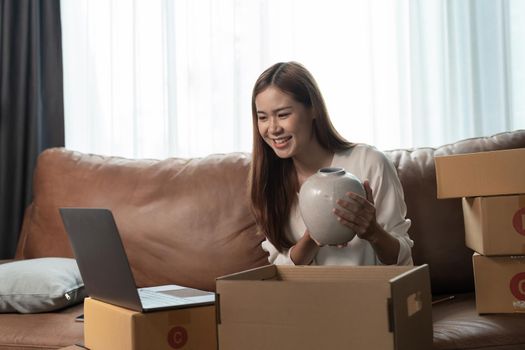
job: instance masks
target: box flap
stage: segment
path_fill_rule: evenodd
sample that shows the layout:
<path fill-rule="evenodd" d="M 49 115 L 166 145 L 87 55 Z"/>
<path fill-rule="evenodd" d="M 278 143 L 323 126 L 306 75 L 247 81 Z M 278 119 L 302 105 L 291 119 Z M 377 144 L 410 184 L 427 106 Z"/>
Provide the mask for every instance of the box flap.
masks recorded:
<path fill-rule="evenodd" d="M 433 334 L 431 302 L 430 281 L 429 270 L 428 265 L 424 264 L 409 271 L 390 280 L 391 288 L 390 313 L 391 327 L 393 328 L 395 349 L 414 350 L 428 349 L 432 348 Z"/>
<path fill-rule="evenodd" d="M 273 265 L 267 265 L 235 273 L 219 277 L 216 279 L 217 281 L 224 280 L 264 280 L 273 279 L 277 278 L 277 266 Z"/>

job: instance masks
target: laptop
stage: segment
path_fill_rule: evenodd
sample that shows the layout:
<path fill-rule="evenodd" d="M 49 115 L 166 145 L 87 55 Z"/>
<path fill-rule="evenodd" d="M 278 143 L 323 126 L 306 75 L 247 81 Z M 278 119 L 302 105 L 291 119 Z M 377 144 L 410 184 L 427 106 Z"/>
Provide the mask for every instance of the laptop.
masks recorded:
<path fill-rule="evenodd" d="M 60 208 L 60 213 L 67 233 L 88 295 L 95 299 L 122 307 L 141 312 L 147 312 L 168 309 L 184 308 L 205 305 L 213 305 L 215 301 L 215 293 L 176 285 L 170 285 L 142 288 L 137 289 L 125 250 L 111 210 L 100 208 Z"/>

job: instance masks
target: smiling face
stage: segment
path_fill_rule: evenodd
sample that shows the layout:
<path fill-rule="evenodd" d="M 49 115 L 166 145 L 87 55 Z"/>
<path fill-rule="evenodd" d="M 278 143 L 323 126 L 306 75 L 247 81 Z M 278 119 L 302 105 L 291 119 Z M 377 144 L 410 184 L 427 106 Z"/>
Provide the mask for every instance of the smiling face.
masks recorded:
<path fill-rule="evenodd" d="M 315 141 L 313 129 L 313 117 L 311 111 L 304 105 L 296 101 L 288 94 L 272 85 L 257 95 L 255 99 L 255 103 L 257 114 L 257 124 L 259 133 L 264 140 L 274 151 L 277 156 L 281 158 L 295 158 L 307 154 L 309 149 Z"/>

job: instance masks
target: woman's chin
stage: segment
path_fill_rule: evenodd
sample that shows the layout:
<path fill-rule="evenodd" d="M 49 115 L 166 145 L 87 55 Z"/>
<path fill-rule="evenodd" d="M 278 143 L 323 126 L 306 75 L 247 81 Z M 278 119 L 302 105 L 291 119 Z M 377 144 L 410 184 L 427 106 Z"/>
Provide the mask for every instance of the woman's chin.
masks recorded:
<path fill-rule="evenodd" d="M 283 159 L 290 158 L 294 155 L 293 154 L 289 148 L 283 149 L 273 148 L 274 152 L 278 157 Z"/>

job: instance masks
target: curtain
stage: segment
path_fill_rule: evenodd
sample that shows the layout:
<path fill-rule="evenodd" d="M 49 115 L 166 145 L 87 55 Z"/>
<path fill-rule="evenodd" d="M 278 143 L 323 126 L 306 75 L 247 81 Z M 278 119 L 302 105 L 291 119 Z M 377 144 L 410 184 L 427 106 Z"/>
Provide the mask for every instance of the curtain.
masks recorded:
<path fill-rule="evenodd" d="M 40 152 L 49 147 L 64 145 L 63 97 L 61 39 L 60 4 L 58 0 L 0 0 L 0 95 L 1 99 L 0 112 L 0 258 L 9 258 L 14 256 L 19 232 L 25 209 L 31 200 L 32 177 L 36 159 Z"/>
<path fill-rule="evenodd" d="M 525 7 L 522 1 L 516 0 L 476 0 L 472 1 L 421 1 L 413 2 L 405 22 L 418 30 L 410 30 L 409 36 L 411 47 L 408 57 L 411 62 L 408 95 L 410 102 L 406 104 L 412 118 L 410 139 L 417 145 L 445 143 L 467 137 L 487 135 L 497 132 L 525 127 L 525 105 L 521 97 L 525 92 L 524 58 L 525 50 L 525 27 L 521 19 L 525 14 Z"/>
<path fill-rule="evenodd" d="M 519 0 L 250 0 L 79 0 L 62 2 L 65 92 L 66 146 L 80 151 L 134 157 L 203 156 L 216 152 L 251 151 L 251 90 L 258 75 L 273 63 L 292 60 L 301 62 L 314 74 L 324 95 L 334 125 L 349 141 L 369 143 L 383 149 L 441 145 L 461 139 L 525 127 L 525 79 L 524 2 Z"/>

